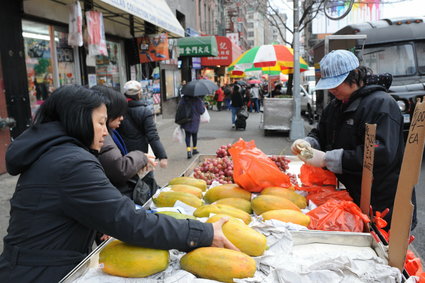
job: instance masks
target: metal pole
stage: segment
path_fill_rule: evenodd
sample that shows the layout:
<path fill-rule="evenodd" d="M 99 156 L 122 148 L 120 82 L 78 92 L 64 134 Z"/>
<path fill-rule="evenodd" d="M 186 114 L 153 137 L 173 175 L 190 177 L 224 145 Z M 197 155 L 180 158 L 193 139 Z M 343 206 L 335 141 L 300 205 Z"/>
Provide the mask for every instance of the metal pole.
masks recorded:
<path fill-rule="evenodd" d="M 294 45 L 294 58 L 293 81 L 293 92 L 294 106 L 295 116 L 293 116 L 291 122 L 290 139 L 294 140 L 305 137 L 304 122 L 301 116 L 301 111 L 300 106 L 301 102 L 300 91 L 300 73 L 299 50 L 300 46 L 299 37 L 299 0 L 294 0 Z"/>

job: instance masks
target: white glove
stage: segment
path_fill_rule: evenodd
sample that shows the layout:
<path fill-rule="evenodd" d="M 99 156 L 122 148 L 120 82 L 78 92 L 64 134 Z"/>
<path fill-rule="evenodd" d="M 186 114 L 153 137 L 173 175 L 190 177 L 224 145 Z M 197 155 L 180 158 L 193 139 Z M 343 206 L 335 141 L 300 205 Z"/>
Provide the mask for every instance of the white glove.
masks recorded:
<path fill-rule="evenodd" d="M 311 148 L 311 144 L 306 141 L 302 139 L 298 139 L 294 141 L 291 147 L 291 150 L 294 155 L 299 155 L 303 149 L 307 148 Z"/>
<path fill-rule="evenodd" d="M 312 166 L 321 168 L 325 167 L 325 152 L 311 148 L 312 157 L 307 159 L 300 154 L 300 155 L 297 156 L 306 163 Z"/>

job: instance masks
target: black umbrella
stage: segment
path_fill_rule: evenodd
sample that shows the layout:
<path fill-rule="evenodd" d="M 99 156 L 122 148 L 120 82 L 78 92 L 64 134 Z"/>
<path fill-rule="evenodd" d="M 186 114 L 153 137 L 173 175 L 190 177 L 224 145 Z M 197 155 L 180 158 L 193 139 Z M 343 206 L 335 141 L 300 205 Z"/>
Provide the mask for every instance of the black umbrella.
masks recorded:
<path fill-rule="evenodd" d="M 246 82 L 242 80 L 238 80 L 237 82 L 236 80 L 236 84 L 239 84 L 241 86 L 247 86 L 247 83 Z"/>
<path fill-rule="evenodd" d="M 218 89 L 218 86 L 213 82 L 209 80 L 205 79 L 202 79 L 198 80 L 194 80 L 185 85 L 182 90 L 182 94 L 186 96 L 203 96 L 207 95 L 212 94 Z"/>

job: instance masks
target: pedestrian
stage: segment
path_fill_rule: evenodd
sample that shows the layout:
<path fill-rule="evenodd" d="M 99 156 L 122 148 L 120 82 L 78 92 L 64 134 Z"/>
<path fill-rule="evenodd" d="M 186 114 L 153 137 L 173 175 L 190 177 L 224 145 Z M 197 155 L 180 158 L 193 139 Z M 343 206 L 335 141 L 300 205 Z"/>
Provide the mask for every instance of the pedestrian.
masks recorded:
<path fill-rule="evenodd" d="M 403 117 L 397 104 L 382 85 L 373 84 L 369 85 L 365 84 L 372 72 L 369 68 L 360 65 L 357 57 L 351 52 L 344 50 L 333 50 L 320 61 L 321 77 L 315 89 L 327 89 L 335 97 L 324 109 L 317 128 L 312 130 L 305 139 L 296 140 L 290 149 L 308 164 L 317 167 L 325 167 L 336 174 L 339 181 L 344 185 L 356 204 L 360 206 L 360 201 L 365 131 L 365 123 L 377 124 L 376 133 L 372 189 L 371 194 L 371 205 L 375 211 L 382 211 L 389 207 L 390 211 L 385 218 L 390 226 L 391 215 L 393 207 L 404 150 L 403 127 Z M 313 158 L 307 159 L 300 155 L 301 149 L 312 146 Z M 414 214 L 413 228 L 416 224 L 416 218 Z M 413 201 L 415 204 L 415 197 L 413 193 Z"/>
<path fill-rule="evenodd" d="M 224 100 L 225 108 L 226 110 L 230 110 L 231 108 L 230 109 L 231 104 L 232 88 L 229 84 L 226 84 L 223 90 L 224 92 L 225 97 Z"/>
<path fill-rule="evenodd" d="M 200 117 L 206 110 L 203 101 L 197 96 L 189 96 L 185 95 L 179 104 L 189 104 L 191 111 L 191 116 L 190 121 L 181 125 L 185 132 L 185 142 L 186 146 L 187 158 L 188 159 L 192 158 L 192 156 L 198 154 L 199 152 L 197 148 L 197 135 L 199 130 L 200 122 Z M 190 145 L 192 140 L 192 146 Z"/>
<path fill-rule="evenodd" d="M 224 236 L 221 229 L 222 222 L 212 224 L 204 223 L 194 220 L 178 220 L 165 215 L 148 213 L 145 209 L 136 210 L 132 201 L 120 193 L 110 182 L 96 156 L 103 145 L 104 139 L 108 134 L 106 123 L 107 119 L 106 100 L 98 93 L 80 86 L 68 85 L 57 89 L 40 107 L 35 117 L 33 125 L 18 137 L 9 145 L 6 155 L 6 166 L 10 175 L 20 175 L 11 202 L 10 218 L 7 233 L 4 239 L 4 249 L 0 257 L 0 282 L 58 282 L 84 259 L 90 253 L 94 236 L 96 230 L 133 245 L 165 250 L 172 249 L 188 251 L 198 247 L 209 246 L 225 247 L 236 249 Z"/>
<path fill-rule="evenodd" d="M 128 101 L 128 109 L 120 126 L 118 129 L 119 134 L 121 135 L 128 150 L 129 151 L 139 150 L 145 153 L 148 153 L 149 145 L 151 146 L 155 158 L 159 160 L 159 164 L 161 168 L 167 167 L 168 163 L 167 155 L 165 149 L 162 144 L 157 130 L 153 112 L 140 100 L 142 96 L 142 87 L 139 82 L 132 80 L 124 84 L 125 95 Z M 143 179 L 144 182 L 150 186 L 153 193 L 159 188 L 155 180 L 153 171 L 150 171 Z"/>
<path fill-rule="evenodd" d="M 251 103 L 250 108 L 250 113 L 254 109 L 255 112 L 258 113 L 260 112 L 259 100 L 260 94 L 260 90 L 258 86 L 258 84 L 253 84 L 255 85 L 251 88 L 250 95 L 250 99 Z"/>
<path fill-rule="evenodd" d="M 130 198 L 138 205 L 143 205 L 148 199 L 152 197 L 154 193 L 147 184 L 140 180 L 138 173 L 145 170 L 152 170 L 156 165 L 154 156 L 150 156 L 139 150 L 135 150 L 129 152 L 121 136 L 117 131 L 127 111 L 127 102 L 124 95 L 117 91 L 109 87 L 103 86 L 95 86 L 91 88 L 104 96 L 108 102 L 106 103 L 108 119 L 107 117 L 107 124 L 109 135 L 105 137 L 103 145 L 99 153 L 98 159 L 105 170 L 105 174 L 114 186 L 124 195 Z"/>
<path fill-rule="evenodd" d="M 237 114 L 244 104 L 244 98 L 242 92 L 243 91 L 240 86 L 240 85 L 235 83 L 233 87 L 233 90 L 231 98 L 231 104 L 232 118 L 231 116 L 232 122 L 232 128 L 235 128 L 236 116 Z"/>
<path fill-rule="evenodd" d="M 214 97 L 217 103 L 217 110 L 220 111 L 222 110 L 222 104 L 224 100 L 224 92 L 223 87 L 219 87 L 216 91 Z"/>

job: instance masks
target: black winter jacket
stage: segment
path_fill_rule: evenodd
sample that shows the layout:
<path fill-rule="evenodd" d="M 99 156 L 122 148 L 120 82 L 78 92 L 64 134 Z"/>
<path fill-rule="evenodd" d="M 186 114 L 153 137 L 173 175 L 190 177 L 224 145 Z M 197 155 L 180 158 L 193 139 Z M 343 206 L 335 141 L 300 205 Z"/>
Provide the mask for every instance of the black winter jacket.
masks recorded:
<path fill-rule="evenodd" d="M 360 203 L 361 186 L 365 132 L 365 123 L 377 124 L 373 174 L 374 177 L 372 187 L 371 203 L 374 209 L 380 211 L 390 207 L 392 211 L 404 150 L 403 127 L 403 119 L 396 101 L 387 93 L 383 87 L 376 85 L 369 85 L 361 88 L 355 92 L 347 103 L 334 99 L 325 109 L 318 126 L 308 135 L 319 141 L 322 150 L 327 151 L 335 149 L 344 149 L 342 159 L 342 174 L 337 174 L 338 179 L 343 183 L 356 203 Z"/>
<path fill-rule="evenodd" d="M 147 213 L 144 209 L 136 210 L 133 202 L 127 197 L 123 196 L 108 180 L 101 165 L 95 156 L 75 139 L 67 136 L 58 122 L 50 122 L 29 129 L 22 134 L 9 146 L 6 157 L 6 163 L 9 174 L 20 175 L 11 203 L 10 219 L 7 236 L 3 239 L 5 247 L 0 259 L 0 282 L 57 282 L 76 266 L 88 253 L 93 243 L 94 231 L 99 231 L 131 244 L 160 249 L 169 249 L 190 250 L 197 247 L 211 245 L 213 234 L 212 225 L 192 220 L 178 220 L 164 215 Z"/>
<path fill-rule="evenodd" d="M 148 153 L 148 145 L 150 144 L 153 152 L 158 159 L 166 159 L 167 157 L 166 152 L 160 140 L 154 119 L 154 114 L 146 106 L 142 101 L 130 100 L 128 103 L 128 110 L 119 128 L 117 129 L 124 141 L 128 150 L 128 151 L 139 150 L 145 153 Z"/>

